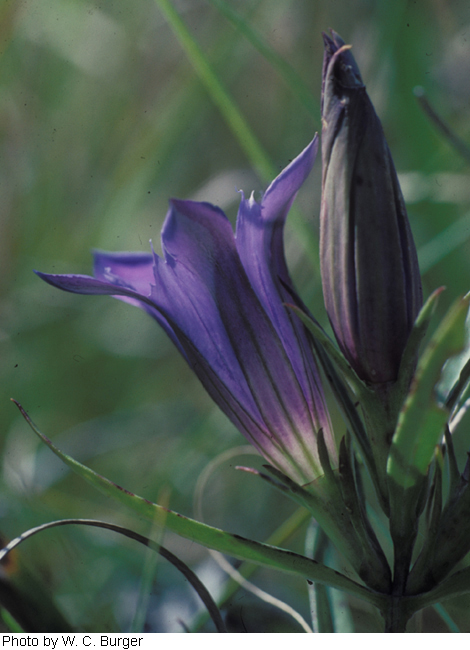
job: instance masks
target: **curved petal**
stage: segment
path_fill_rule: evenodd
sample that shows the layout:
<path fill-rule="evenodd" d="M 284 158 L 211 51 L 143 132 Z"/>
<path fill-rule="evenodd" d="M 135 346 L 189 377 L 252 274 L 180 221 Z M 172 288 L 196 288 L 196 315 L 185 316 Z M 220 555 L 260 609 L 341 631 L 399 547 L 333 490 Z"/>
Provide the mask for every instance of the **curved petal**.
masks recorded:
<path fill-rule="evenodd" d="M 284 256 L 283 231 L 286 217 L 298 191 L 312 169 L 318 149 L 318 139 L 317 134 L 313 140 L 270 185 L 263 197 L 261 205 L 257 204 L 252 197 L 247 202 L 243 196 L 237 219 L 237 229 L 236 233 L 237 247 L 242 263 L 255 290 L 264 307 L 269 311 L 271 304 L 271 293 L 270 288 L 273 278 L 281 278 L 284 282 L 291 284 Z"/>
<path fill-rule="evenodd" d="M 185 353 L 166 318 L 161 313 L 150 298 L 150 283 L 146 294 L 139 294 L 132 286 L 127 284 L 121 277 L 109 273 L 106 280 L 105 274 L 101 274 L 103 279 L 84 275 L 66 274 L 46 274 L 38 271 L 34 271 L 38 276 L 49 284 L 68 292 L 86 295 L 109 295 L 144 309 L 148 313 L 158 322 L 186 359 Z"/>
<path fill-rule="evenodd" d="M 237 247 L 240 258 L 251 284 L 285 346 L 290 359 L 296 371 L 298 370 L 298 338 L 293 335 L 292 314 L 287 311 L 283 303 L 292 299 L 283 284 L 292 287 L 285 260 L 283 240 L 283 232 L 286 216 L 298 190 L 311 170 L 318 147 L 318 140 L 316 136 L 311 144 L 277 177 L 269 187 L 260 205 L 251 197 L 248 201 L 243 197 L 240 206 L 237 221 Z M 302 338 L 307 340 L 303 329 L 299 328 Z"/>
<path fill-rule="evenodd" d="M 123 282 L 121 285 L 89 276 L 77 274 L 46 274 L 35 270 L 34 272 L 42 279 L 49 284 L 68 292 L 89 295 L 120 295 L 132 297 L 141 298 L 132 288 L 127 286 Z"/>
<path fill-rule="evenodd" d="M 209 364 L 216 374 L 240 402 L 244 403 L 247 410 L 254 419 L 261 421 L 261 417 L 257 409 L 222 321 L 221 311 L 215 300 L 215 278 L 214 259 L 228 257 L 230 253 L 230 240 L 233 236 L 230 224 L 222 212 L 209 204 L 173 200 L 162 230 L 162 248 L 164 252 L 164 259 L 154 255 L 154 285 L 152 289 L 152 299 L 178 329 L 180 338 L 184 338 L 186 347 L 193 347 Z"/>
<path fill-rule="evenodd" d="M 262 199 L 263 213 L 263 222 L 281 221 L 285 221 L 288 212 L 299 190 L 309 175 L 313 167 L 318 150 L 318 136 L 317 133 L 312 141 L 281 173 L 268 187 Z"/>
<path fill-rule="evenodd" d="M 150 285 L 153 281 L 153 257 L 151 253 L 138 253 L 118 252 L 112 253 L 99 250 L 93 251 L 94 263 L 94 275 L 97 279 L 106 280 L 110 280 L 110 278 L 119 278 L 121 282 L 125 282 L 137 292 L 143 295 L 150 296 Z"/>
<path fill-rule="evenodd" d="M 318 373 L 308 337 L 302 324 L 292 311 L 287 309 L 284 303 L 293 301 L 292 284 L 285 261 L 283 241 L 283 232 L 285 220 L 296 194 L 310 172 L 314 162 L 318 147 L 318 139 L 316 135 L 314 139 L 305 149 L 270 185 L 263 198 L 261 204 L 256 203 L 252 197 L 248 200 L 242 197 L 237 220 L 237 248 L 242 262 L 251 284 L 275 328 L 282 342 L 307 401 L 312 418 L 310 444 L 315 445 L 315 432 L 322 427 L 334 462 L 336 456 L 335 447 L 331 433 L 331 427 Z"/>
<path fill-rule="evenodd" d="M 141 308 L 151 315 L 162 327 L 182 354 L 186 356 L 172 328 L 168 322 L 153 304 L 142 300 L 142 296 L 150 299 L 151 291 L 151 285 L 154 281 L 153 266 L 154 262 L 152 253 L 108 252 L 97 250 L 92 252 L 94 257 L 94 276 L 99 279 L 105 280 L 117 285 L 125 283 L 139 294 L 139 299 L 134 299 L 127 295 L 113 295 L 117 298 L 127 303 Z"/>
<path fill-rule="evenodd" d="M 151 285 L 154 280 L 153 271 L 153 256 L 149 253 L 137 253 L 97 251 L 93 251 L 94 263 L 94 277 L 112 284 L 121 286 L 125 285 L 134 290 L 139 296 L 150 297 L 151 291 Z M 141 298 L 137 299 L 122 295 L 115 295 L 115 297 L 128 303 L 142 308 L 149 313 L 160 323 L 161 315 L 148 303 L 142 302 Z"/>

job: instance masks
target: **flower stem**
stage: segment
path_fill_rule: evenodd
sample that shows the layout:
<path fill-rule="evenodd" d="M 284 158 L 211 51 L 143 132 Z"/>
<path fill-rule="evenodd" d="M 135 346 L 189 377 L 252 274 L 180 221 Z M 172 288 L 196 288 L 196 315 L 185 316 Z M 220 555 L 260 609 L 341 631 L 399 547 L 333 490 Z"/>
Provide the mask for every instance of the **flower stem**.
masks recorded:
<path fill-rule="evenodd" d="M 410 616 L 409 612 L 404 608 L 402 599 L 398 597 L 392 596 L 389 602 L 389 606 L 387 610 L 382 612 L 385 620 L 385 633 L 404 633 L 406 630 L 406 626 Z"/>

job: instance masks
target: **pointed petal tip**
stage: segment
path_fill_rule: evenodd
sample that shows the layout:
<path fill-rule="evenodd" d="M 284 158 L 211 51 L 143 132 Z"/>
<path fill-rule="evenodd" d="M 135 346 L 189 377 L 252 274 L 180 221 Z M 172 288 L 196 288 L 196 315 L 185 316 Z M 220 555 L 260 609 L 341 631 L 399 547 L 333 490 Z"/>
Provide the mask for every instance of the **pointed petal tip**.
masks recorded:
<path fill-rule="evenodd" d="M 255 195 L 255 191 L 252 191 L 249 196 L 247 200 L 243 192 L 241 192 L 242 195 L 240 203 L 240 207 L 242 205 L 246 208 L 251 209 L 255 206 L 260 204 L 256 201 Z"/>
<path fill-rule="evenodd" d="M 179 211 L 184 212 L 195 208 L 200 205 L 205 205 L 207 202 L 200 202 L 189 199 L 182 199 L 173 197 L 169 199 L 169 203 L 170 209 L 175 209 Z"/>
<path fill-rule="evenodd" d="M 311 142 L 308 146 L 307 148 L 311 147 L 315 152 L 315 156 L 317 152 L 319 144 L 319 136 L 318 132 L 315 132 L 314 136 Z"/>
<path fill-rule="evenodd" d="M 167 214 L 167 219 L 170 217 L 175 215 L 175 213 L 179 213 L 185 216 L 189 216 L 197 210 L 200 205 L 203 205 L 203 203 L 187 199 L 171 198 L 169 200 L 169 210 Z"/>
<path fill-rule="evenodd" d="M 183 200 L 173 197 L 172 197 L 168 199 L 168 201 L 170 209 L 174 207 L 178 204 L 178 202 L 182 201 Z"/>
<path fill-rule="evenodd" d="M 48 274 L 36 271 L 35 272 L 39 277 L 50 285 L 68 292 L 86 295 L 130 295 L 134 296 L 136 292 L 128 289 L 125 287 L 120 287 L 109 282 L 98 279 L 88 275 L 72 274 Z"/>
<path fill-rule="evenodd" d="M 72 277 L 70 276 L 63 276 L 59 274 L 50 274 L 38 271 L 38 270 L 33 269 L 33 272 L 40 278 L 44 281 L 53 286 L 58 286 L 57 283 L 57 279 L 59 279 L 63 277 Z"/>
<path fill-rule="evenodd" d="M 166 222 L 171 216 L 175 212 L 184 212 L 186 202 L 185 200 L 172 197 L 168 200 L 169 208 L 165 219 L 164 226 Z"/>
<path fill-rule="evenodd" d="M 263 197 L 261 204 L 265 212 L 264 217 L 267 220 L 272 220 L 275 216 L 276 211 L 281 213 L 285 207 L 289 208 L 297 192 L 305 181 L 312 170 L 318 150 L 318 134 L 315 134 L 313 139 L 296 158 L 294 158 L 276 178 L 272 182 L 267 189 Z M 270 211 L 270 216 L 266 215 L 266 211 Z"/>
<path fill-rule="evenodd" d="M 243 189 L 241 189 L 237 188 L 237 193 L 240 194 L 240 202 L 244 202 L 246 200 L 245 197 L 245 193 Z"/>
<path fill-rule="evenodd" d="M 49 284 L 55 287 L 63 289 L 67 291 L 73 291 L 78 279 L 78 283 L 83 278 L 92 279 L 87 276 L 83 276 L 70 274 L 49 274 L 34 270 L 34 273 L 44 281 Z"/>

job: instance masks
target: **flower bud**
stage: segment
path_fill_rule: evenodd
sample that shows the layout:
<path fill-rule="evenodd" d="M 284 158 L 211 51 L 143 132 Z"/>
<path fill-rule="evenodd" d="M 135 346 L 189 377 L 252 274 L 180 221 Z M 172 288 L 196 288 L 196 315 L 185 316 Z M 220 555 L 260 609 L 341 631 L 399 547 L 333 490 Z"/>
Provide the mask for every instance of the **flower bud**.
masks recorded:
<path fill-rule="evenodd" d="M 321 270 L 325 304 L 332 327 L 340 348 L 360 378 L 373 385 L 396 381 L 400 363 L 412 326 L 422 304 L 422 290 L 416 251 L 395 169 L 380 123 L 362 81 L 358 67 L 350 51 L 338 35 L 332 32 L 332 37 L 324 36 L 325 48 L 322 95 L 322 158 L 323 168 L 320 231 Z"/>

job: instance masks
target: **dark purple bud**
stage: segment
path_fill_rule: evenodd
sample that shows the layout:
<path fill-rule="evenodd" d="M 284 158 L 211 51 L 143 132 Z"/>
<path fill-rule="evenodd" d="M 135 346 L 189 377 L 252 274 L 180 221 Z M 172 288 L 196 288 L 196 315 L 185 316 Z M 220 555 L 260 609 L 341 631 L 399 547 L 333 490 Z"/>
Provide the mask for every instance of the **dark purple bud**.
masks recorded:
<path fill-rule="evenodd" d="M 374 385 L 396 381 L 402 355 L 415 319 L 422 305 L 422 290 L 416 251 L 395 169 L 380 123 L 362 81 L 359 70 L 349 48 L 335 32 L 330 37 L 324 35 L 325 47 L 322 94 L 322 137 L 323 187 L 320 223 L 321 270 L 325 304 L 334 333 L 342 351 L 360 378 Z"/>

